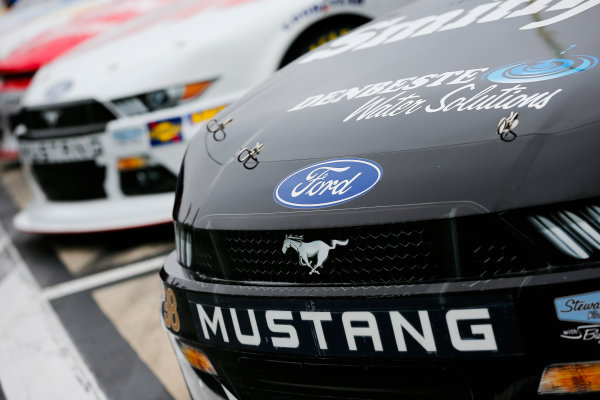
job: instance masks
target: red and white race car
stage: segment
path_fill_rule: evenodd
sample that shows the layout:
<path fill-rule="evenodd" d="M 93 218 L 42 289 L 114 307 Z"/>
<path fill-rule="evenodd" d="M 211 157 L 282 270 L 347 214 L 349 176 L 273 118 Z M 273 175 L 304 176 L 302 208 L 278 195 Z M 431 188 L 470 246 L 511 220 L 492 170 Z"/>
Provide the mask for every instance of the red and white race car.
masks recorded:
<path fill-rule="evenodd" d="M 0 108 L 1 129 L 4 133 L 0 155 L 6 158 L 17 158 L 17 144 L 12 132 L 19 122 L 17 117 L 20 101 L 33 76 L 39 68 L 86 41 L 126 22 L 131 21 L 158 9 L 174 4 L 174 0 L 86 0 L 56 1 L 26 0 L 10 11 L 4 24 L 0 21 L 0 33 L 2 40 L 0 47 Z"/>

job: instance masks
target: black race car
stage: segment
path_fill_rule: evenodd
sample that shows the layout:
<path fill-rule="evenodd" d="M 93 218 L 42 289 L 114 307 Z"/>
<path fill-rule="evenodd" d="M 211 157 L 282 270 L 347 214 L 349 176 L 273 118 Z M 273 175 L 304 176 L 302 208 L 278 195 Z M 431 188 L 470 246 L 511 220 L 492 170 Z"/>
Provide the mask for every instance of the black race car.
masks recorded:
<path fill-rule="evenodd" d="M 163 318 L 193 397 L 198 398 L 252 399 L 529 399 L 561 394 L 579 399 L 600 397 L 600 130 L 599 1 L 420 1 L 305 55 L 217 116 L 189 145 L 180 173 L 174 211 L 177 251 L 168 258 L 161 273 L 164 284 Z"/>

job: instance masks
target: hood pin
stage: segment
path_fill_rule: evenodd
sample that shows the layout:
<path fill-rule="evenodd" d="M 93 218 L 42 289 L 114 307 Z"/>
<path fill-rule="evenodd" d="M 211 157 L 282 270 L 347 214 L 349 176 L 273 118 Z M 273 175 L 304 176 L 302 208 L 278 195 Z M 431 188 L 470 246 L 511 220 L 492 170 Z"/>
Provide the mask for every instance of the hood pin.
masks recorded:
<path fill-rule="evenodd" d="M 257 142 L 255 147 L 251 149 L 245 148 L 239 151 L 237 155 L 237 159 L 246 169 L 251 170 L 255 168 L 260 163 L 256 157 L 262 151 L 264 144 Z"/>
<path fill-rule="evenodd" d="M 500 135 L 501 140 L 506 142 L 510 142 L 517 138 L 517 134 L 512 130 L 517 127 L 518 123 L 518 112 L 511 112 L 509 116 L 501 119 L 498 124 L 497 129 L 497 134 Z"/>
<path fill-rule="evenodd" d="M 207 130 L 213 134 L 213 139 L 218 142 L 225 140 L 226 136 L 226 133 L 224 129 L 226 125 L 227 125 L 233 121 L 233 118 L 229 118 L 221 123 L 214 119 L 210 120 L 207 125 Z M 219 131 L 221 134 L 219 135 Z"/>

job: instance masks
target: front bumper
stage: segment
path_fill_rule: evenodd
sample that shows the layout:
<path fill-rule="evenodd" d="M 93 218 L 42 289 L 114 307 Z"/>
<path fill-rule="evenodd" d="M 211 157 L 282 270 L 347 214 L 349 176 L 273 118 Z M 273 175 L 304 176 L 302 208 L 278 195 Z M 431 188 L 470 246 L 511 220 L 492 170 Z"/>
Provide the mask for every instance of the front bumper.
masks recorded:
<path fill-rule="evenodd" d="M 98 232 L 135 228 L 164 224 L 172 221 L 171 210 L 174 199 L 174 193 L 161 194 L 128 198 L 110 199 L 70 202 L 59 202 L 35 201 L 16 215 L 13 222 L 16 229 L 24 232 L 42 234 L 64 234 Z"/>
<path fill-rule="evenodd" d="M 213 115 L 215 108 L 198 112 L 198 107 L 193 105 L 185 106 L 137 116 L 119 118 L 108 122 L 103 130 L 97 131 L 85 127 L 48 129 L 26 134 L 21 137 L 21 158 L 26 167 L 26 175 L 35 200 L 14 218 L 15 227 L 21 231 L 46 234 L 94 232 L 116 230 L 148 226 L 170 222 L 174 196 L 176 177 L 186 145 L 199 129 L 202 119 Z M 79 134 L 80 130 L 90 132 Z"/>
<path fill-rule="evenodd" d="M 559 273 L 480 281 L 391 286 L 351 287 L 239 285 L 211 283 L 181 267 L 172 253 L 160 274 L 167 290 L 171 289 L 175 295 L 179 322 L 178 331 L 168 330 L 176 346 L 184 345 L 198 349 L 206 354 L 217 372 L 215 376 L 196 370 L 196 375 L 185 374 L 192 395 L 200 387 L 209 387 L 223 398 L 254 399 L 297 398 L 392 399 L 404 395 L 412 399 L 471 399 L 540 398 L 538 387 L 544 369 L 551 364 L 600 360 L 600 338 L 590 333 L 577 338 L 573 331 L 598 328 L 594 314 L 589 321 L 568 321 L 556 311 L 555 299 L 589 293 L 599 298 L 600 269 L 594 267 Z M 184 358 L 179 358 L 184 370 L 191 370 Z M 576 398 L 594 397 L 588 394 Z"/>

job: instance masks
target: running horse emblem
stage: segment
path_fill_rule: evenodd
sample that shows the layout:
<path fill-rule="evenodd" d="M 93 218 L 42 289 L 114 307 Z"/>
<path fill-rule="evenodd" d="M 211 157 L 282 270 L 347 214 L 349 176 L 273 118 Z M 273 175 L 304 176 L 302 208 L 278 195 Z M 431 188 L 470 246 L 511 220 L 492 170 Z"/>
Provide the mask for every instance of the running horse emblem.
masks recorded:
<path fill-rule="evenodd" d="M 337 240 L 331 240 L 331 246 L 320 240 L 304 243 L 303 241 L 303 236 L 286 235 L 282 248 L 282 252 L 285 254 L 288 248 L 294 249 L 299 255 L 299 264 L 302 266 L 308 266 L 310 269 L 309 275 L 314 273 L 319 274 L 318 268 L 322 267 L 323 263 L 327 260 L 330 250 L 335 249 L 337 245 L 344 246 L 348 244 L 348 240 L 343 241 Z M 311 259 L 316 257 L 316 261 L 312 265 Z"/>

